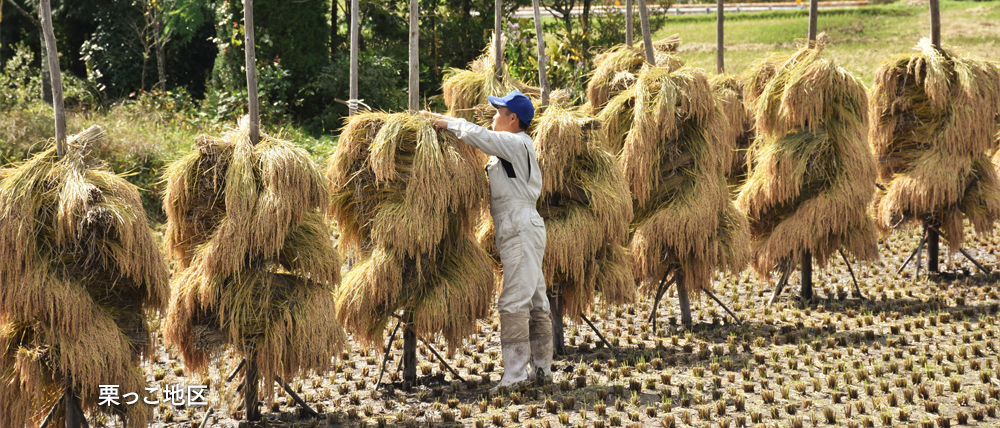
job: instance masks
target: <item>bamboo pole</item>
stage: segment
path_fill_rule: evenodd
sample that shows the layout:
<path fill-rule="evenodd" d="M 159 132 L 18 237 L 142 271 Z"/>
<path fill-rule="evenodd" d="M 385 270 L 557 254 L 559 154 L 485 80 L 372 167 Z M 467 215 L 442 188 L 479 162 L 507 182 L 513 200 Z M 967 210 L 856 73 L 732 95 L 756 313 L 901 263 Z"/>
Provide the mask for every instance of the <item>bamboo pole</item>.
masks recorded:
<path fill-rule="evenodd" d="M 632 48 L 634 39 L 633 33 L 634 23 L 633 10 L 633 6 L 634 0 L 626 0 L 626 44 L 628 48 Z"/>
<path fill-rule="evenodd" d="M 248 94 L 249 137 L 253 145 L 256 145 L 260 139 L 259 125 L 260 121 L 259 112 L 259 104 L 257 82 L 257 72 L 255 64 L 255 40 L 253 18 L 253 0 L 244 0 L 245 47 L 246 71 Z"/>
<path fill-rule="evenodd" d="M 647 8 L 645 0 L 638 0 L 640 17 L 640 21 L 646 57 L 646 61 L 651 65 L 655 65 L 655 57 L 652 44 Z"/>
<path fill-rule="evenodd" d="M 724 0 L 717 0 L 717 74 L 724 74 Z"/>
<path fill-rule="evenodd" d="M 58 58 L 58 54 L 52 21 L 50 0 L 40 0 L 40 6 L 41 22 L 46 48 L 47 61 L 49 68 L 52 89 L 56 140 L 57 148 L 57 155 L 60 159 L 65 154 L 66 132 L 65 115 L 61 74 Z"/>
<path fill-rule="evenodd" d="M 495 72 L 497 76 L 501 76 L 503 71 L 502 54 L 501 45 L 502 47 L 501 39 L 503 31 L 502 24 L 502 0 L 495 0 L 495 17 L 494 38 L 495 36 L 494 45 L 494 56 Z"/>
<path fill-rule="evenodd" d="M 415 112 L 419 110 L 419 8 L 419 0 L 410 0 L 409 33 L 409 76 L 408 99 L 408 106 L 409 110 Z"/>
<path fill-rule="evenodd" d="M 929 0 L 930 15 L 931 37 L 931 41 L 934 46 L 939 49 L 941 48 L 941 35 L 940 12 L 939 0 Z"/>
<path fill-rule="evenodd" d="M 809 42 L 809 46 L 813 46 L 816 40 L 817 34 L 818 6 L 818 0 L 810 0 L 809 18 L 808 37 Z"/>
<path fill-rule="evenodd" d="M 359 19 L 358 14 L 359 4 L 359 0 L 351 0 L 350 19 L 350 68 L 349 97 L 349 114 L 353 116 L 357 111 L 358 87 L 358 76 L 359 72 L 358 67 L 359 45 Z"/>
<path fill-rule="evenodd" d="M 539 83 L 541 90 L 541 106 L 544 107 L 548 105 L 549 101 L 549 97 L 551 89 L 548 82 L 546 70 L 547 60 L 545 54 L 545 44 L 541 19 L 540 12 L 539 0 L 532 0 L 534 19 L 534 23 L 537 39 L 537 53 L 539 73 Z"/>

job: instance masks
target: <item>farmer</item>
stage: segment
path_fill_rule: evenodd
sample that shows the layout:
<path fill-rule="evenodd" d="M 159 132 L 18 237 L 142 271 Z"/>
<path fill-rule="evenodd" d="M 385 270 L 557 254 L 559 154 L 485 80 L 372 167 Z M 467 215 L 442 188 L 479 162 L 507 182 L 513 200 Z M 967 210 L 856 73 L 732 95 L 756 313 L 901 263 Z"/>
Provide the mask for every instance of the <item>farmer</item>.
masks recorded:
<path fill-rule="evenodd" d="M 470 123 L 465 120 L 422 111 L 422 115 L 434 119 L 434 127 L 452 132 L 463 141 L 491 156 L 486 168 L 490 185 L 490 210 L 495 230 L 495 240 L 503 270 L 503 286 L 497 305 L 501 323 L 501 340 L 504 372 L 499 384 L 493 390 L 522 387 L 535 379 L 539 382 L 551 382 L 551 363 L 553 350 L 551 317 L 541 265 L 546 241 L 544 222 L 536 210 L 536 204 L 541 192 L 542 179 L 531 138 L 525 133 L 534 115 L 534 108 L 529 98 L 516 90 L 501 98 L 490 96 L 489 101 L 497 110 L 492 122 L 492 130 Z"/>

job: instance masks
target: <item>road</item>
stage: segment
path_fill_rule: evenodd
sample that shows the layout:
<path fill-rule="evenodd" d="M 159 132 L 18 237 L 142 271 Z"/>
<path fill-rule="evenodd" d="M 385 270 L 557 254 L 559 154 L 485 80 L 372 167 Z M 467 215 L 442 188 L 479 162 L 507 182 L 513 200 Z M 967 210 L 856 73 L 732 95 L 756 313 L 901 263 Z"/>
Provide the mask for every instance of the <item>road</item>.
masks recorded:
<path fill-rule="evenodd" d="M 809 5 L 807 1 L 800 3 L 749 3 L 727 4 L 724 9 L 725 13 L 756 12 L 778 10 L 807 10 Z M 666 12 L 673 15 L 704 14 L 716 14 L 716 4 L 684 4 L 671 6 Z M 868 5 L 870 1 L 832 1 L 832 2 L 819 2 L 819 9 L 855 8 Z M 620 13 L 625 13 L 625 5 L 616 6 L 596 6 L 592 8 L 592 13 L 597 14 L 605 13 L 609 10 L 618 9 Z M 514 15 L 517 18 L 533 18 L 533 12 L 531 7 L 520 8 Z M 559 17 L 559 15 L 548 9 L 543 8 L 541 12 L 543 16 Z M 573 8 L 572 15 L 578 15 L 582 13 L 582 7 Z"/>

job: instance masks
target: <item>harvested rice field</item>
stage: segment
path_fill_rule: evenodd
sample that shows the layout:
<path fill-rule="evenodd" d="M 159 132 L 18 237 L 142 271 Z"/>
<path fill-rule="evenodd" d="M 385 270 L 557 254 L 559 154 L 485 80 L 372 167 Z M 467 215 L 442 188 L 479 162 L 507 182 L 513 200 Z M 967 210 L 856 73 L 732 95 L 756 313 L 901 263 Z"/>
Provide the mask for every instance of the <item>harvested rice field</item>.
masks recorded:
<path fill-rule="evenodd" d="M 612 307 L 597 304 L 590 319 L 615 349 L 608 349 L 587 324 L 567 324 L 565 354 L 554 359 L 555 384 L 489 397 L 489 382 L 498 380 L 501 373 L 498 318 L 477 324 L 474 336 L 448 362 L 466 381 L 460 381 L 421 343 L 418 348 L 419 378 L 423 385 L 406 392 L 398 389 L 401 336 L 395 338 L 381 389 L 374 389 L 382 363 L 382 349 L 363 351 L 354 346 L 334 358 L 333 370 L 290 381 L 292 389 L 322 415 L 315 419 L 302 413 L 288 394 L 276 388 L 273 402 L 264 404 L 264 425 L 282 427 L 363 426 L 632 426 L 705 427 L 900 426 L 933 427 L 964 426 L 987 427 L 1000 425 L 1000 375 L 997 273 L 984 275 L 960 254 L 942 250 L 940 276 L 915 275 L 913 262 L 900 274 L 895 273 L 920 239 L 919 229 L 899 231 L 880 244 L 878 261 L 852 264 L 865 300 L 855 295 L 848 268 L 840 258 L 832 258 L 829 267 L 814 269 L 815 300 L 808 306 L 799 306 L 797 273 L 793 273 L 783 296 L 767 306 L 773 287 L 751 273 L 714 278 L 716 292 L 744 322 L 738 325 L 710 299 L 693 300 L 694 328 L 681 330 L 675 296 L 669 293 L 659 308 L 655 324 L 648 321 L 652 300 L 642 297 L 638 304 Z M 151 386 L 209 384 L 209 407 L 180 407 L 158 404 L 154 426 L 191 426 L 202 421 L 208 408 L 213 410 L 211 426 L 238 426 L 242 411 L 224 404 L 235 392 L 237 381 L 226 384 L 226 378 L 239 362 L 239 357 L 222 357 L 206 377 L 190 376 L 174 353 L 165 349 L 159 336 L 153 365 L 145 367 Z M 989 237 L 966 236 L 968 252 L 993 272 L 1000 268 L 1000 233 Z M 441 354 L 446 349 L 443 340 L 434 339 L 431 346 Z"/>

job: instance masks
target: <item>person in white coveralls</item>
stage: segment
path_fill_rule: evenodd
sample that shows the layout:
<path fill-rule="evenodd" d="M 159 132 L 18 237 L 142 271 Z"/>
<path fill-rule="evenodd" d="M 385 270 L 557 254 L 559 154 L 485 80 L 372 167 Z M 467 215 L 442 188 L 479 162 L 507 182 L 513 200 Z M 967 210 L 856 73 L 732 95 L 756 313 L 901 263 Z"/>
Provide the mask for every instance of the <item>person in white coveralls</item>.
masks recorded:
<path fill-rule="evenodd" d="M 553 350 L 551 318 L 542 268 L 542 262 L 546 240 L 544 221 L 537 212 L 536 204 L 541 192 L 542 178 L 535 154 L 532 140 L 525 132 L 534 116 L 534 108 L 529 98 L 518 91 L 513 91 L 503 97 L 487 97 L 497 110 L 492 123 L 492 130 L 461 119 L 423 111 L 422 115 L 434 119 L 434 127 L 453 132 L 459 139 L 489 155 L 490 159 L 486 169 L 490 185 L 490 210 L 495 230 L 495 240 L 503 270 L 503 286 L 497 305 L 501 320 L 501 341 L 504 373 L 498 385 L 492 389 L 521 387 L 533 381 L 552 382 L 551 365 Z"/>

